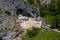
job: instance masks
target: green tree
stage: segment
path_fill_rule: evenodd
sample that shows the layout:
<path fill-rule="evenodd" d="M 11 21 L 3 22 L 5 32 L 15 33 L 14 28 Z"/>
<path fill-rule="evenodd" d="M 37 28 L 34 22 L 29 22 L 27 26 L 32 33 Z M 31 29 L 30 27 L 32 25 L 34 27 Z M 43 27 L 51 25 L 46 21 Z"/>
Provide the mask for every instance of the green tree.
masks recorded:
<path fill-rule="evenodd" d="M 39 31 L 39 28 L 33 28 L 32 30 L 28 30 L 27 35 L 28 33 L 29 38 L 31 38 L 37 35 Z"/>

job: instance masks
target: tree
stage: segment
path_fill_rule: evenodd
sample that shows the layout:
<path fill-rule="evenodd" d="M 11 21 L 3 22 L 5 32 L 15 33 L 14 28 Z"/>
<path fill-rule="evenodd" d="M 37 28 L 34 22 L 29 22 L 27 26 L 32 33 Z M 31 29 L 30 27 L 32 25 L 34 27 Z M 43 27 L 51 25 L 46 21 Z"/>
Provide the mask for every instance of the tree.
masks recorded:
<path fill-rule="evenodd" d="M 32 30 L 28 30 L 27 35 L 28 33 L 29 38 L 31 38 L 37 35 L 39 31 L 39 28 L 33 28 Z"/>

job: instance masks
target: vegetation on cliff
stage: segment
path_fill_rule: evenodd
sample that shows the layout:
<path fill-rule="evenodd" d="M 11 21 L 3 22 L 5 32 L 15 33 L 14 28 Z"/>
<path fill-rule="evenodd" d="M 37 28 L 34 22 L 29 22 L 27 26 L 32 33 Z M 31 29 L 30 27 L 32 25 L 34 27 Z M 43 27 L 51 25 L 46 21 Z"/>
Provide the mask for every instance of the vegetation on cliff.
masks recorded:
<path fill-rule="evenodd" d="M 60 0 L 51 0 L 51 3 L 49 4 L 43 3 L 45 4 L 41 4 L 40 0 L 35 0 L 31 1 L 33 0 L 28 1 L 30 0 L 27 1 L 31 6 L 36 7 L 37 7 L 39 11 L 37 11 L 41 14 L 39 15 L 44 18 L 47 24 L 51 25 L 51 27 L 56 29 L 56 28 L 60 30 L 60 20 L 59 22 L 60 18 L 59 15 L 60 17 Z"/>
<path fill-rule="evenodd" d="M 60 33 L 58 32 L 56 32 L 54 31 L 41 28 L 42 29 L 34 28 L 31 30 L 27 31 L 26 35 L 21 39 L 26 40 L 60 40 Z"/>

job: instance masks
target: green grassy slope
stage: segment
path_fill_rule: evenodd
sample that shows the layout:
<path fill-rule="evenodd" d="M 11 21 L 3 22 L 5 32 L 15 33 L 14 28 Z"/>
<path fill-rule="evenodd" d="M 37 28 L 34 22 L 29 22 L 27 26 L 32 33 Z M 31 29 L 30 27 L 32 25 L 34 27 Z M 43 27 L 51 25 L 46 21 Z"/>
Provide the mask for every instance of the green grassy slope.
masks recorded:
<path fill-rule="evenodd" d="M 39 30 L 37 35 L 33 37 L 30 38 L 28 34 L 27 33 L 23 39 L 24 40 L 60 40 L 60 33 L 52 31 L 44 30 Z M 42 33 L 42 31 L 43 31 L 43 32 Z M 33 32 L 33 34 L 34 34 L 34 33 Z"/>

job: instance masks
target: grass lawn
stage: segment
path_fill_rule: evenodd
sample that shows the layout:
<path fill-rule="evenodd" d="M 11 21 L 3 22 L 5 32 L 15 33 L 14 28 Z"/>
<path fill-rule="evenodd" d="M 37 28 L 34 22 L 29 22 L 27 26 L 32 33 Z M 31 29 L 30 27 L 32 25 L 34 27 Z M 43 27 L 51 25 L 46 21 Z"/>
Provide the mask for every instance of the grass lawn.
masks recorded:
<path fill-rule="evenodd" d="M 52 31 L 47 31 L 49 30 L 40 29 L 42 30 L 39 30 L 37 35 L 31 38 L 30 38 L 28 34 L 26 34 L 23 38 L 23 40 L 60 40 L 60 33 Z M 42 31 L 43 31 L 43 32 L 42 33 Z"/>

